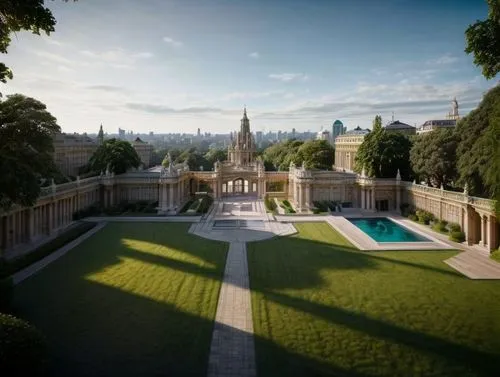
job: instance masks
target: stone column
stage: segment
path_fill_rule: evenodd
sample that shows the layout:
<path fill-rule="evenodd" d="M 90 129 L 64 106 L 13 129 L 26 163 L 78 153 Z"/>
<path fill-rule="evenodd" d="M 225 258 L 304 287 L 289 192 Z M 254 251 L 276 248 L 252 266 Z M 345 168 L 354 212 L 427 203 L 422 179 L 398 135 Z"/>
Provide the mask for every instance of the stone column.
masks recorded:
<path fill-rule="evenodd" d="M 306 200 L 305 206 L 308 210 L 310 208 L 311 186 L 308 182 L 305 187 L 306 195 L 305 194 Z"/>
<path fill-rule="evenodd" d="M 492 250 L 491 239 L 491 231 L 490 227 L 491 223 L 490 217 L 488 214 L 485 218 L 485 246 L 486 246 L 488 250 Z"/>
<path fill-rule="evenodd" d="M 47 231 L 49 235 L 52 234 L 53 230 L 53 225 L 54 207 L 53 209 L 54 205 L 53 203 L 49 203 L 48 206 L 48 226 Z"/>
<path fill-rule="evenodd" d="M 173 185 L 171 182 L 169 185 L 169 209 L 173 209 L 174 204 L 173 195 L 174 192 Z"/>
<path fill-rule="evenodd" d="M 374 210 L 376 209 L 375 204 L 376 204 L 375 197 L 375 189 L 376 188 L 372 187 L 371 192 L 371 202 L 372 208 L 370 209 Z"/>
<path fill-rule="evenodd" d="M 362 186 L 361 189 L 361 209 L 365 209 L 365 190 Z"/>
<path fill-rule="evenodd" d="M 30 241 L 32 240 L 34 236 L 35 222 L 35 211 L 33 207 L 31 207 L 28 211 L 28 241 Z"/>
<path fill-rule="evenodd" d="M 299 184 L 298 187 L 298 206 L 299 211 L 302 211 L 303 201 L 303 195 L 302 188 L 302 184 Z"/>
<path fill-rule="evenodd" d="M 481 214 L 480 219 L 481 224 L 480 231 L 481 240 L 480 242 L 482 246 L 486 246 L 486 225 L 485 216 Z"/>

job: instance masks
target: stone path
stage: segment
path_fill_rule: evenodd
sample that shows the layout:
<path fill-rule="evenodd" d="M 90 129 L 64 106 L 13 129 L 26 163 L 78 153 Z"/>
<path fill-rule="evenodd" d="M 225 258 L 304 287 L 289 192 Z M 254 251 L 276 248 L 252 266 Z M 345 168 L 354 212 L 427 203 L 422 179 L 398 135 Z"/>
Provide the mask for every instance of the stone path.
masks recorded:
<path fill-rule="evenodd" d="M 249 287 L 248 267 L 245 242 L 232 242 L 229 247 L 222 286 L 219 297 L 209 357 L 208 377 L 256 377 L 255 352 L 253 334 L 253 324 L 251 306 L 251 299 Z"/>
<path fill-rule="evenodd" d="M 500 280 L 500 263 L 493 260 L 488 256 L 477 250 L 470 250 L 459 253 L 455 256 L 444 261 L 448 265 L 471 279 L 491 279 Z"/>
<path fill-rule="evenodd" d="M 24 269 L 16 273 L 12 277 L 12 282 L 14 285 L 18 284 L 24 280 L 35 274 L 42 269 L 62 256 L 88 238 L 103 228 L 107 224 L 104 222 L 99 223 L 93 228 L 84 234 L 44 258 Z"/>

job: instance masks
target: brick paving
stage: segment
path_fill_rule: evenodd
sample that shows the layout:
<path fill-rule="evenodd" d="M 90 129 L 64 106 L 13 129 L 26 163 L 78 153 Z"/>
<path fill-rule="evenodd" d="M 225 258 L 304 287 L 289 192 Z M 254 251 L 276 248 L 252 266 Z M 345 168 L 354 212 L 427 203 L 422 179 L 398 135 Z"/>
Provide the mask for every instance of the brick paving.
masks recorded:
<path fill-rule="evenodd" d="M 253 328 L 246 248 L 245 242 L 231 242 L 226 263 L 223 281 L 220 292 L 209 357 L 208 377 L 256 377 L 255 353 L 253 333 Z"/>

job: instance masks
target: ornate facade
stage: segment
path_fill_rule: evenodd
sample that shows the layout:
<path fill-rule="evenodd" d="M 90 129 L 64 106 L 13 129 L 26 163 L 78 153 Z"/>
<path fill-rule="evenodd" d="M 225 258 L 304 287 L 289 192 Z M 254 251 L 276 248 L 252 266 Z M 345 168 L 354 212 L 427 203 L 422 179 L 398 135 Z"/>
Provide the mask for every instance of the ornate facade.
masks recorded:
<path fill-rule="evenodd" d="M 187 165 L 182 165 L 131 172 L 117 176 L 108 172 L 103 175 L 60 185 L 54 185 L 44 188 L 36 204 L 30 208 L 14 207 L 8 212 L 0 213 L 0 251 L 15 255 L 20 250 L 56 234 L 72 222 L 73 213 L 96 204 L 107 207 L 126 201 L 131 202 L 143 201 L 158 202 L 157 210 L 160 215 L 174 215 L 190 197 L 198 192 L 204 192 L 219 200 L 235 195 L 250 196 L 262 199 L 267 195 L 289 200 L 297 212 L 303 214 L 311 214 L 315 201 L 334 201 L 343 207 L 365 212 L 376 211 L 398 211 L 404 203 L 433 213 L 437 218 L 460 224 L 465 233 L 468 245 L 478 245 L 487 250 L 498 248 L 500 229 L 499 223 L 493 211 L 493 201 L 469 196 L 467 192 L 461 193 L 447 191 L 402 181 L 399 175 L 393 179 L 375 179 L 350 172 L 311 170 L 291 164 L 289 171 L 267 172 L 261 160 L 255 159 L 253 138 L 250 132 L 249 122 L 245 110 L 240 130 L 230 149 L 230 161 L 216 162 L 213 171 L 190 171 Z"/>

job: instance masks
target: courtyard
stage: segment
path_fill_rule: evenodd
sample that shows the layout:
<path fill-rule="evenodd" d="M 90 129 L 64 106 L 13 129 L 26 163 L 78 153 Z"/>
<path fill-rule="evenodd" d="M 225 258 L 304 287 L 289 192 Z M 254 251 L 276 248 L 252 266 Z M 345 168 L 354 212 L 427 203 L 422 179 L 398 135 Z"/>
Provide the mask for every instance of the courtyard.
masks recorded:
<path fill-rule="evenodd" d="M 206 240 L 187 234 L 189 224 L 139 223 L 109 223 L 106 227 L 39 273 L 16 286 L 14 294 L 16 311 L 37 326 L 47 337 L 52 361 L 50 369 L 50 376 L 142 376 L 164 375 L 166 370 L 176 376 L 198 376 L 206 374 L 211 335 L 228 243 Z"/>
<path fill-rule="evenodd" d="M 295 225 L 299 234 L 248 244 L 248 256 L 258 376 L 284 376 L 493 376 L 497 374 L 500 357 L 500 284 L 496 281 L 471 281 L 442 262 L 457 251 L 393 251 L 370 253 L 357 251 L 352 245 L 326 223 L 304 223 Z"/>
<path fill-rule="evenodd" d="M 19 314 L 34 324 L 47 336 L 51 355 L 51 375 L 120 375 L 225 376 L 224 368 L 231 364 L 232 375 L 261 376 L 494 376 L 500 359 L 500 293 L 498 281 L 472 281 L 442 262 L 458 253 L 454 250 L 398 251 L 361 252 L 327 222 L 298 222 L 282 237 L 266 223 L 266 230 L 239 216 L 222 216 L 216 211 L 207 220 L 218 240 L 224 234 L 231 243 L 207 240 L 193 234 L 192 228 L 205 227 L 204 223 L 149 222 L 145 219 L 128 222 L 110 222 L 100 231 L 39 273 L 15 287 L 15 306 Z M 248 259 L 249 290 L 243 276 L 247 261 L 226 259 L 227 253 Z M 238 221 L 237 230 L 224 221 Z M 241 361 L 246 369 L 241 373 L 236 369 Z M 248 303 L 236 296 L 248 294 Z M 204 236 L 211 234 L 203 229 L 196 233 Z M 243 229 L 245 220 L 252 229 Z M 253 342 L 247 338 L 253 331 Z"/>

